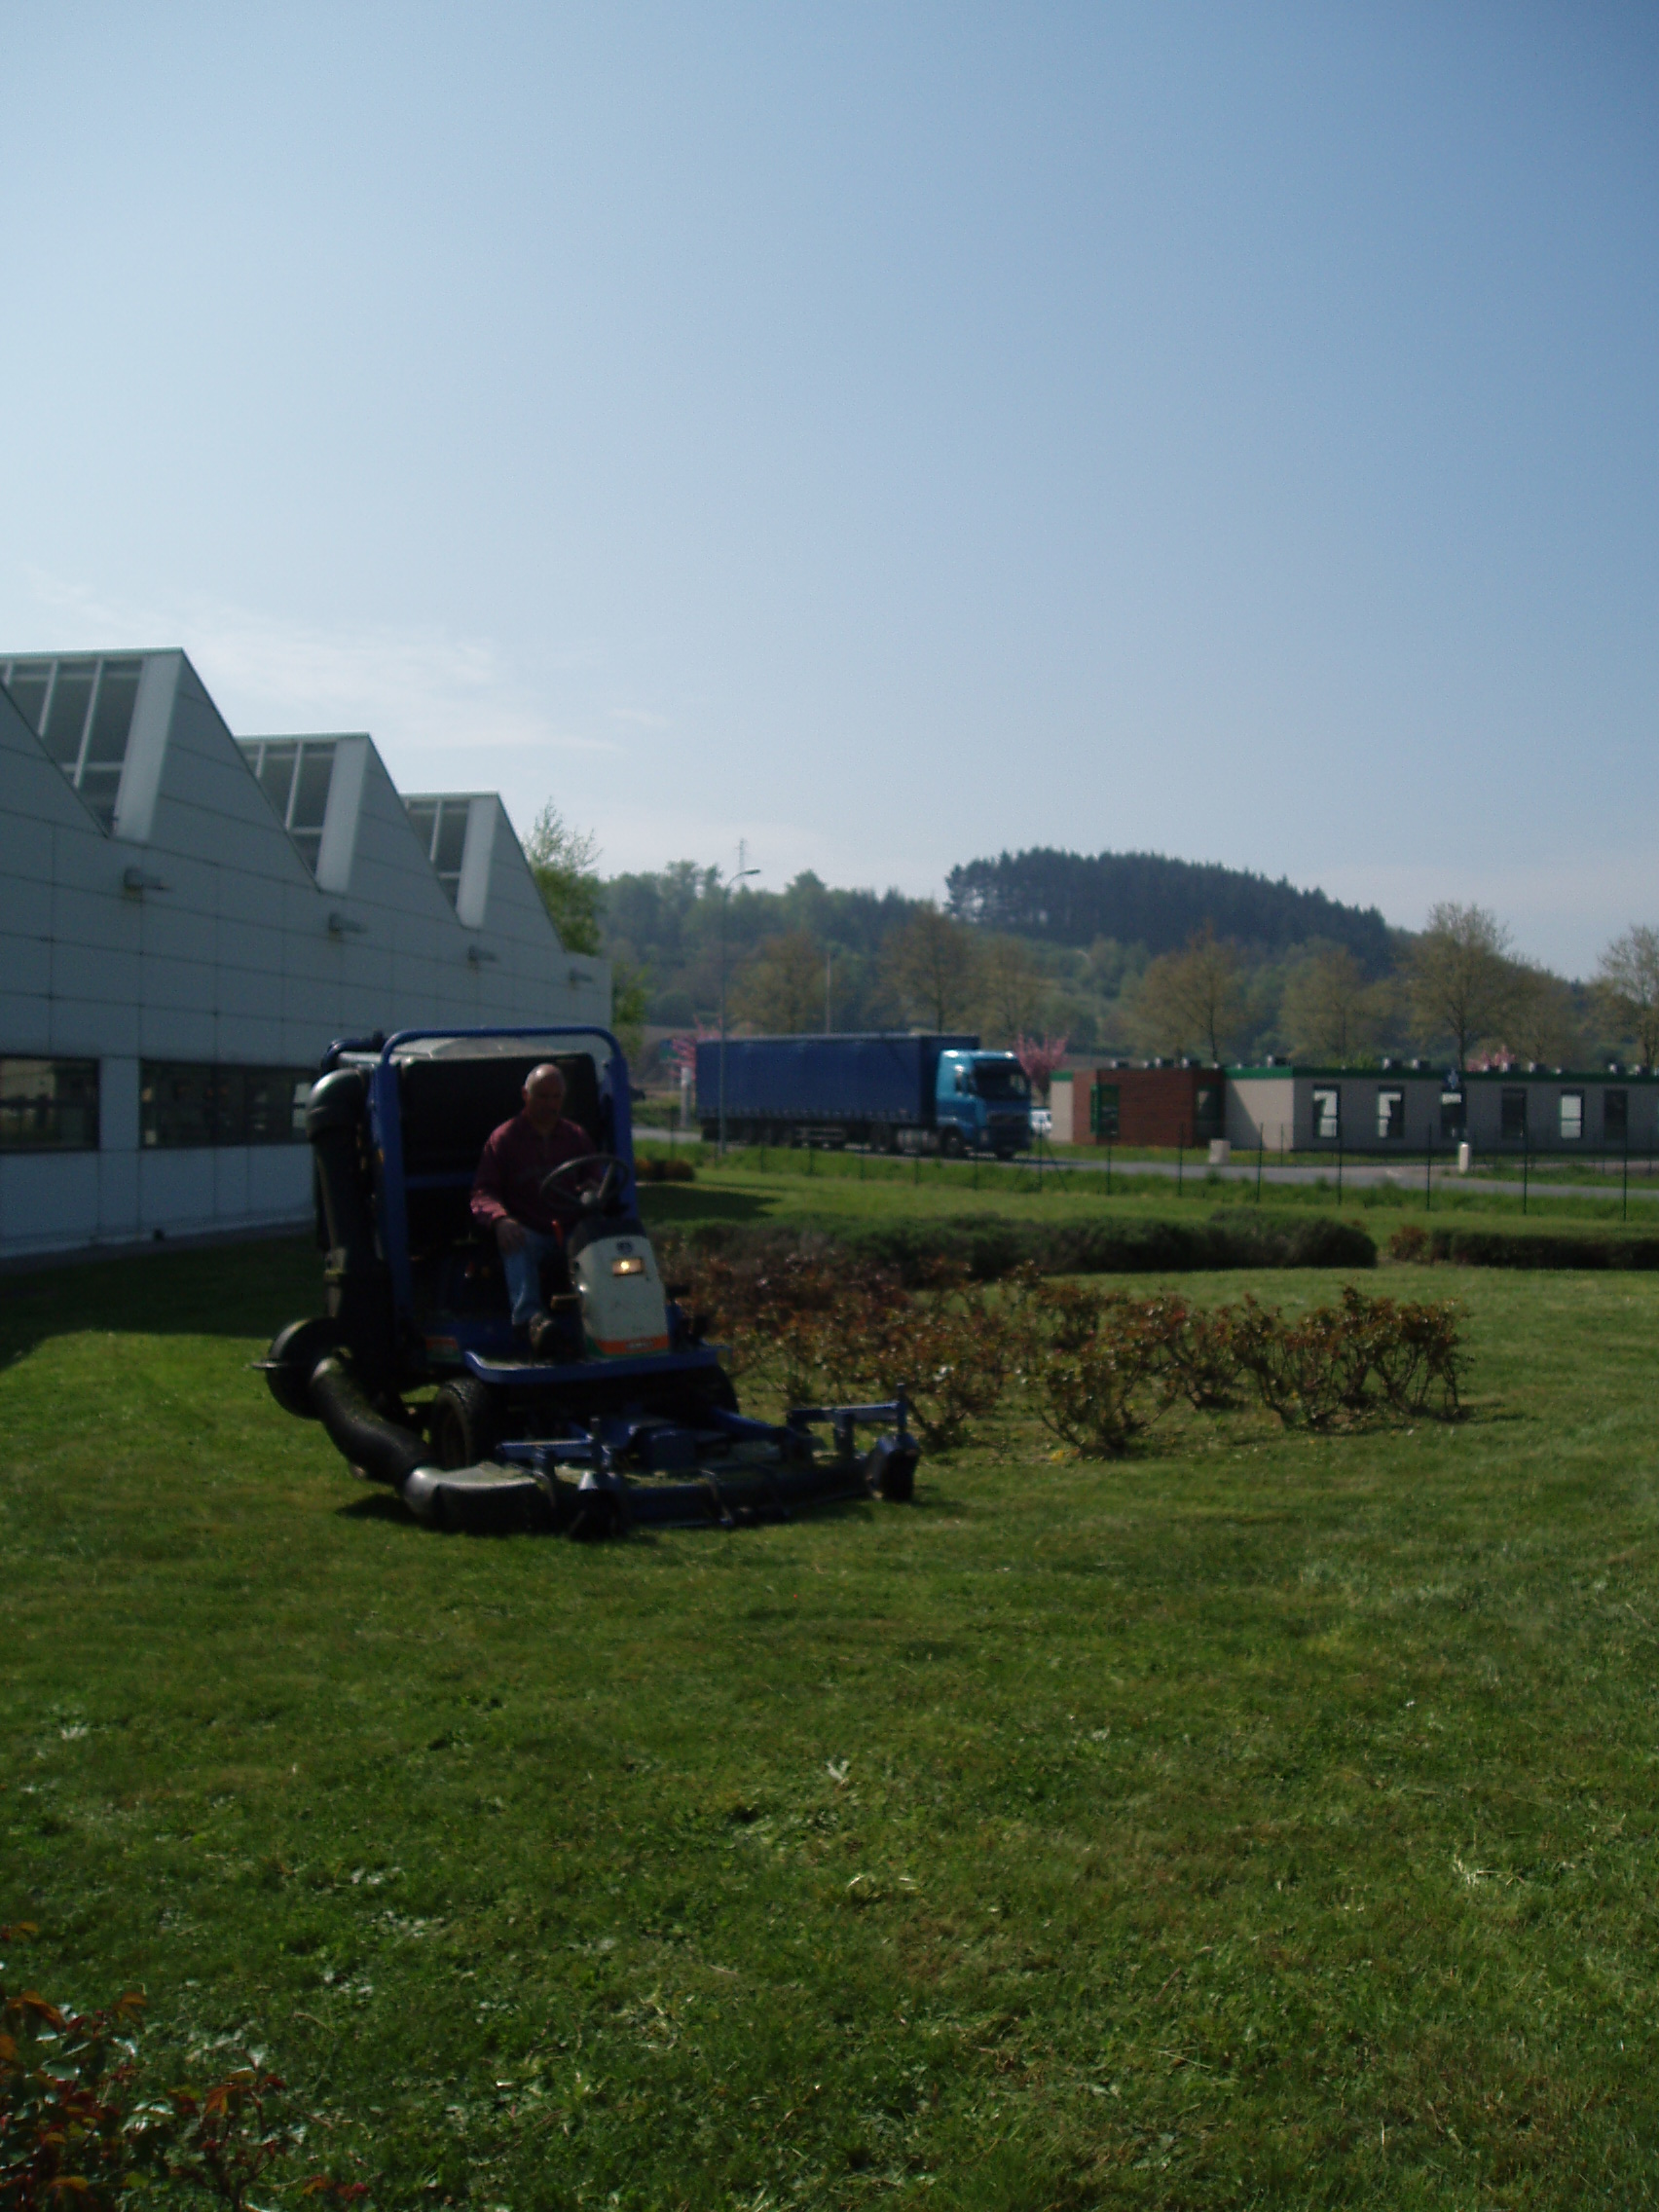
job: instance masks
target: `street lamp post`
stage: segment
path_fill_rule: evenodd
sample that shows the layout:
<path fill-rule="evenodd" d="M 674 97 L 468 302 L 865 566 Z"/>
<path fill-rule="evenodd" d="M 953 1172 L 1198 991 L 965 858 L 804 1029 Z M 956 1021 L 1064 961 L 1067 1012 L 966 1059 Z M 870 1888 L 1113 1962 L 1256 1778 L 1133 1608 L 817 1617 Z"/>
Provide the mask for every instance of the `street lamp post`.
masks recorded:
<path fill-rule="evenodd" d="M 718 1157 L 724 1159 L 726 1151 L 726 962 L 725 924 L 731 887 L 737 882 L 759 873 L 758 868 L 740 866 L 739 869 L 720 886 L 721 900 L 719 940 L 719 1124 Z M 741 845 L 739 851 L 740 865 L 744 857 Z"/>

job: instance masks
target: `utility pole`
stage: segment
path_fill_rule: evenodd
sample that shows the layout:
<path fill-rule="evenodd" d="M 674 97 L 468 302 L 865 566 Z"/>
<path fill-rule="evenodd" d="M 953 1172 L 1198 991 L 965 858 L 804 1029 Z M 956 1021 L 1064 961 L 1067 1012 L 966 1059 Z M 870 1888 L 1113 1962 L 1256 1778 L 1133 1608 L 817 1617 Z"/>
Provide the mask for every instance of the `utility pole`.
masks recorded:
<path fill-rule="evenodd" d="M 726 1153 L 726 918 L 730 893 L 734 883 L 758 874 L 759 870 L 746 866 L 746 840 L 740 840 L 738 851 L 739 869 L 719 887 L 721 901 L 719 937 L 719 1131 L 718 1154 L 722 1160 Z"/>

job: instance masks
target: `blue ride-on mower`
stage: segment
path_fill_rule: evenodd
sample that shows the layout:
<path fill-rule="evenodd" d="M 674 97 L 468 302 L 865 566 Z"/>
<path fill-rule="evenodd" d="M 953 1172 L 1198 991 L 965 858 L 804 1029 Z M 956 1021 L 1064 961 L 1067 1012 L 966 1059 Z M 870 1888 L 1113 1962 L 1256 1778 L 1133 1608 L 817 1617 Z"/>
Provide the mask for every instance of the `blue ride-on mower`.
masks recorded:
<path fill-rule="evenodd" d="M 282 1328 L 262 1364 L 273 1395 L 289 1414 L 318 1419 L 356 1473 L 393 1488 L 421 1520 L 450 1530 L 555 1529 L 582 1538 L 618 1534 L 639 1524 L 736 1524 L 847 1497 L 909 1498 L 918 1456 L 902 1396 L 889 1404 L 793 1408 L 780 1425 L 744 1417 L 719 1353 L 665 1283 L 638 1210 L 627 1063 L 609 1032 L 566 1027 L 403 1033 L 333 1046 L 306 1107 L 325 1264 L 326 1314 Z M 542 1285 L 554 1325 L 531 1353 L 513 1328 L 497 1240 L 471 1216 L 470 1191 L 486 1137 L 519 1109 L 528 1072 L 551 1060 L 566 1078 L 565 1114 L 587 1131 L 595 1154 L 553 1171 L 574 1220 Z"/>

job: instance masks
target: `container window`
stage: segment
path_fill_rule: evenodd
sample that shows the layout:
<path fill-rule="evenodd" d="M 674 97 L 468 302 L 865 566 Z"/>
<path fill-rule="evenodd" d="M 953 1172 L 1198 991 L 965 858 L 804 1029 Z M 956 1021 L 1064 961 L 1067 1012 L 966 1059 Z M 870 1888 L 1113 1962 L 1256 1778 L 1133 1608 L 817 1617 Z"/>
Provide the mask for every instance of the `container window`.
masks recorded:
<path fill-rule="evenodd" d="M 1520 1139 L 1526 1136 L 1528 1128 L 1528 1093 L 1524 1088 L 1506 1088 L 1501 1092 L 1500 1109 L 1502 1137 L 1512 1139 Z"/>
<path fill-rule="evenodd" d="M 1121 1113 L 1121 1086 L 1096 1084 L 1090 1091 L 1089 1123 L 1091 1134 L 1103 1141 L 1117 1141 L 1119 1133 Z"/>
<path fill-rule="evenodd" d="M 1403 1090 L 1396 1088 L 1381 1088 L 1377 1095 L 1377 1137 L 1383 1141 L 1403 1141 L 1405 1134 L 1405 1107 Z"/>
<path fill-rule="evenodd" d="M 1576 1142 L 1582 1139 L 1584 1131 L 1584 1093 L 1580 1091 L 1563 1091 L 1559 1103 L 1559 1128 L 1561 1141 Z"/>
<path fill-rule="evenodd" d="M 1444 1089 L 1440 1099 L 1440 1133 L 1444 1140 L 1461 1139 L 1466 1126 L 1466 1097 L 1460 1089 Z"/>
<path fill-rule="evenodd" d="M 1335 1141 L 1341 1136 L 1341 1093 L 1338 1088 L 1314 1088 L 1312 1095 L 1313 1134 L 1315 1140 Z"/>
<path fill-rule="evenodd" d="M 0 1151 L 90 1151 L 98 1147 L 98 1062 L 94 1060 L 8 1057 L 0 1058 Z"/>
<path fill-rule="evenodd" d="M 1604 1135 L 1607 1141 L 1622 1142 L 1627 1138 L 1629 1130 L 1629 1092 L 1622 1088 L 1610 1088 L 1604 1092 Z"/>

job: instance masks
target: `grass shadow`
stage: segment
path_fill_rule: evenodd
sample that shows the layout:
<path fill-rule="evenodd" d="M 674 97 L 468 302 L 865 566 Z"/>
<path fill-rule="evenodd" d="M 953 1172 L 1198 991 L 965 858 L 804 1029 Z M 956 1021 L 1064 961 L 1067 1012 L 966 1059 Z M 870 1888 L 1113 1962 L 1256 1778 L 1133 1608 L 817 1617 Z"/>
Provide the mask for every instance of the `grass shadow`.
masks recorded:
<path fill-rule="evenodd" d="M 763 1221 L 769 1217 L 776 1201 L 769 1196 L 694 1187 L 645 1185 L 640 1192 L 640 1215 L 648 1227 L 679 1228 L 706 1221 L 747 1222 Z"/>

